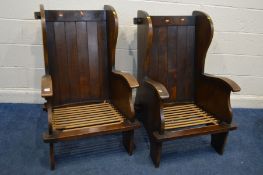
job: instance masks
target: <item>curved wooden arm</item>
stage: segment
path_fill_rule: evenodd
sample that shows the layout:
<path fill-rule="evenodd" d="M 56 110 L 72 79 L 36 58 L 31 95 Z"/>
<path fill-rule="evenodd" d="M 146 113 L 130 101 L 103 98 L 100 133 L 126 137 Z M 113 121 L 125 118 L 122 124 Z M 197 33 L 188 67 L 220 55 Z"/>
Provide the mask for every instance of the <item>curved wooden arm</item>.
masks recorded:
<path fill-rule="evenodd" d="M 154 91 L 158 96 L 161 100 L 167 99 L 169 98 L 169 94 L 167 90 L 164 85 L 160 83 L 150 79 L 151 78 L 145 78 L 145 83 L 149 84 L 153 89 Z"/>
<path fill-rule="evenodd" d="M 41 95 L 43 98 L 52 97 L 53 95 L 52 79 L 50 75 L 44 75 L 43 77 L 42 75 L 41 84 Z"/>
<path fill-rule="evenodd" d="M 138 87 L 139 85 L 137 81 L 132 75 L 118 71 L 113 71 L 110 76 L 111 76 L 110 81 L 110 99 L 114 106 L 128 119 L 133 122 L 135 119 L 135 114 L 134 107 L 132 99 L 132 89 Z"/>
<path fill-rule="evenodd" d="M 233 92 L 238 92 L 242 89 L 232 80 L 224 77 L 217 77 L 213 75 L 209 74 L 203 74 L 203 76 L 205 79 L 205 81 L 207 81 L 211 83 L 216 85 L 217 84 L 222 84 L 227 88 L 231 90 Z"/>
<path fill-rule="evenodd" d="M 135 77 L 128 73 L 123 72 L 119 71 L 112 71 L 113 76 L 116 76 L 122 79 L 127 83 L 128 83 L 129 87 L 131 88 L 135 88 L 139 87 L 139 84 L 135 78 Z"/>
<path fill-rule="evenodd" d="M 52 119 L 53 118 L 52 107 L 50 103 L 51 103 L 49 98 L 47 101 L 47 106 L 48 120 L 48 128 L 49 134 L 52 134 L 53 130 Z"/>
<path fill-rule="evenodd" d="M 136 99 L 140 99 L 138 101 L 138 105 L 139 105 L 141 109 L 140 110 L 143 121 L 148 134 L 153 134 L 153 132 L 158 131 L 161 135 L 164 131 L 164 125 L 163 104 L 163 100 L 170 97 L 166 89 L 162 84 L 152 80 L 148 78 L 145 78 L 145 79 L 137 90 Z"/>
<path fill-rule="evenodd" d="M 234 82 L 233 81 L 226 78 L 219 77 L 215 77 L 211 75 L 206 74 L 202 74 L 197 80 L 196 93 L 196 103 L 202 108 L 208 112 L 212 114 L 218 119 L 227 123 L 231 123 L 232 119 L 232 111 L 230 101 L 230 97 L 231 91 L 232 91 L 236 92 L 240 90 L 240 87 Z"/>

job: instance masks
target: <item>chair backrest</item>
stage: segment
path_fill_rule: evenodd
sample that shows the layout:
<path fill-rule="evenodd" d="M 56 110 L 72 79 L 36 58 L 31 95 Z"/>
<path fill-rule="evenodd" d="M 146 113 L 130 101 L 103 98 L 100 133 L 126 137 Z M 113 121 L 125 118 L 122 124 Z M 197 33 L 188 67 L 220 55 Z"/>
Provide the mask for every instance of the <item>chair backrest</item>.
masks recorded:
<path fill-rule="evenodd" d="M 53 105 L 61 105 L 71 103 L 87 101 L 94 101 L 107 100 L 109 97 L 109 73 L 113 65 L 111 63 L 111 54 L 109 50 L 113 46 L 108 46 L 111 44 L 116 45 L 116 43 L 108 41 L 110 36 L 108 24 L 109 24 L 108 14 L 106 10 L 97 10 L 85 11 L 81 10 L 77 11 L 69 10 L 45 10 L 42 13 L 42 25 L 44 31 L 43 36 L 45 50 L 47 53 L 45 60 L 46 68 L 46 73 L 51 75 L 53 84 L 54 97 L 52 99 Z"/>
<path fill-rule="evenodd" d="M 138 17 L 142 19 L 142 24 L 138 24 L 138 78 L 140 83 L 146 75 L 147 76 L 152 79 L 161 83 L 167 88 L 170 96 L 168 102 L 187 102 L 194 101 L 196 84 L 196 76 L 198 73 L 197 67 L 200 61 L 197 57 L 196 46 L 198 37 L 196 35 L 197 31 L 196 22 L 196 16 L 150 16 L 145 12 L 139 10 Z"/>

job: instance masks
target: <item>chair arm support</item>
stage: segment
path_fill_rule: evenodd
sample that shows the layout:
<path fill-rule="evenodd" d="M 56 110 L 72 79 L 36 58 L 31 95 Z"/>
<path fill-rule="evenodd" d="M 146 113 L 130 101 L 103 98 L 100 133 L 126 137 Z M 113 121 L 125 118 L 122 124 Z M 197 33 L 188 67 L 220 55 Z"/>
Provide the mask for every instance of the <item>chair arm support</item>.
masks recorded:
<path fill-rule="evenodd" d="M 110 99 L 113 104 L 126 118 L 132 122 L 135 120 L 135 115 L 134 106 L 132 100 L 132 89 L 137 88 L 139 85 L 137 81 L 133 76 L 128 73 L 124 73 L 119 71 L 112 71 L 110 77 Z"/>
<path fill-rule="evenodd" d="M 145 84 L 146 83 L 152 87 L 154 89 L 152 89 L 154 93 L 156 93 L 158 95 L 159 99 L 164 100 L 169 98 L 169 94 L 167 90 L 164 85 L 149 78 L 145 78 L 144 82 L 145 80 Z"/>
<path fill-rule="evenodd" d="M 227 123 L 231 123 L 232 119 L 232 111 L 230 101 L 230 97 L 231 91 L 235 92 L 240 91 L 240 87 L 233 81 L 229 79 L 221 77 L 217 77 L 207 74 L 203 74 L 197 79 L 196 90 L 196 103 L 202 108 L 208 112 L 214 115 L 219 120 Z"/>
<path fill-rule="evenodd" d="M 141 105 L 142 113 L 142 117 L 144 121 L 145 126 L 146 130 L 147 128 L 148 134 L 153 134 L 153 132 L 158 131 L 161 135 L 164 131 L 164 124 L 163 105 L 163 101 L 168 98 L 169 98 L 169 94 L 166 89 L 161 83 L 154 81 L 149 78 L 145 78 L 143 82 L 140 86 L 137 92 L 138 99 L 140 96 L 139 103 L 140 107 Z"/>
<path fill-rule="evenodd" d="M 118 77 L 122 79 L 127 82 L 130 88 L 135 88 L 139 87 L 139 84 L 135 77 L 128 73 L 123 72 L 119 71 L 115 71 L 117 70 L 113 71 L 112 72 L 113 76 L 114 76 Z"/>
<path fill-rule="evenodd" d="M 49 134 L 52 134 L 53 130 L 52 120 L 53 116 L 52 109 L 50 102 L 50 99 L 48 99 L 47 102 L 47 106 L 48 120 L 48 128 Z"/>
<path fill-rule="evenodd" d="M 52 79 L 50 75 L 44 75 L 43 77 L 42 75 L 41 84 L 41 95 L 43 98 L 52 97 L 53 95 Z"/>
<path fill-rule="evenodd" d="M 229 89 L 233 92 L 239 92 L 241 89 L 238 84 L 237 84 L 232 80 L 225 77 L 217 77 L 213 75 L 209 74 L 203 74 L 203 79 L 204 77 L 205 81 L 207 81 L 211 83 L 216 85 L 217 84 L 222 84 L 226 87 L 225 88 Z"/>

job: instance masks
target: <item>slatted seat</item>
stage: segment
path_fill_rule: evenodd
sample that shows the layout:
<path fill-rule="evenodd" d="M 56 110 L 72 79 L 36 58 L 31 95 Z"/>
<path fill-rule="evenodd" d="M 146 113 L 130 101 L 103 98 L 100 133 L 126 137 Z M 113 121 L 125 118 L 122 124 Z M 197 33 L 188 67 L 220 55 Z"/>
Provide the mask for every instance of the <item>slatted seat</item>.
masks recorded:
<path fill-rule="evenodd" d="M 184 104 L 182 105 L 178 105 L 166 107 L 164 107 L 163 112 L 164 112 L 165 130 L 176 129 L 195 127 L 209 124 L 212 125 L 218 125 L 218 120 L 211 115 L 194 104 Z"/>
<path fill-rule="evenodd" d="M 57 108 L 53 109 L 53 116 L 52 123 L 54 128 L 58 130 L 60 130 L 87 127 L 106 126 L 111 125 L 118 124 L 122 123 L 124 119 L 122 115 L 114 108 L 112 104 L 105 102 L 104 103 L 100 103 L 87 105 L 84 105 L 72 107 Z"/>

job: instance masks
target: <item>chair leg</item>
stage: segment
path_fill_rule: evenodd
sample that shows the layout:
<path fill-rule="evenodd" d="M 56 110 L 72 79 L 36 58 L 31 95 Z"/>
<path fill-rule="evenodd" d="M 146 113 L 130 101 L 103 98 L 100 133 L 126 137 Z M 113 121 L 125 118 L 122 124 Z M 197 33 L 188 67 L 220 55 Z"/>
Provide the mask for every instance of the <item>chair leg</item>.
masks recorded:
<path fill-rule="evenodd" d="M 47 103 L 44 103 L 42 106 L 42 110 L 46 112 L 47 112 Z"/>
<path fill-rule="evenodd" d="M 222 155 L 224 151 L 224 146 L 225 146 L 228 134 L 228 132 L 223 133 L 213 134 L 211 136 L 211 144 L 214 148 L 218 154 Z"/>
<path fill-rule="evenodd" d="M 162 147 L 162 142 L 157 142 L 151 141 L 150 146 L 150 155 L 155 166 L 157 168 L 159 167 L 161 155 Z"/>
<path fill-rule="evenodd" d="M 50 169 L 53 170 L 55 169 L 55 162 L 54 147 L 54 143 L 50 143 Z"/>
<path fill-rule="evenodd" d="M 132 155 L 134 148 L 134 140 L 133 142 L 134 136 L 134 130 L 130 130 L 132 131 L 127 131 L 123 132 L 123 144 L 129 155 Z"/>

